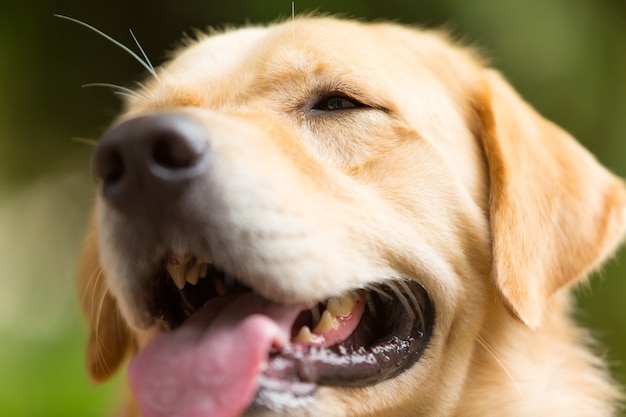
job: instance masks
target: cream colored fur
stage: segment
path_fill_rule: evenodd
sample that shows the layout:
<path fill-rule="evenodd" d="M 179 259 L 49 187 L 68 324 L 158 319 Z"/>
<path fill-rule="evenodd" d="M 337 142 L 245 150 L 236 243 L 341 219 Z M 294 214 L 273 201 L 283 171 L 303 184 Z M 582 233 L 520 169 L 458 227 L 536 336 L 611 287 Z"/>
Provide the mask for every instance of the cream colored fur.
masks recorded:
<path fill-rule="evenodd" d="M 619 393 L 600 360 L 589 347 L 589 336 L 570 319 L 571 299 L 569 289 L 613 253 L 626 229 L 626 191 L 623 182 L 608 172 L 569 135 L 534 112 L 494 70 L 487 68 L 472 50 L 454 44 L 440 33 L 384 24 L 365 24 L 326 18 L 302 18 L 264 28 L 254 27 L 202 37 L 179 50 L 127 107 L 120 119 L 166 110 L 188 114 L 205 126 L 216 162 L 213 175 L 219 183 L 220 206 L 214 209 L 214 230 L 199 230 L 214 242 L 214 256 L 257 292 L 276 301 L 320 300 L 384 278 L 401 276 L 419 281 L 432 297 L 436 312 L 435 331 L 423 357 L 410 369 L 391 380 L 366 388 L 321 388 L 312 404 L 280 415 L 298 416 L 493 417 L 612 416 Z M 114 216 L 100 200 L 79 270 L 83 307 L 93 331 L 88 350 L 88 368 L 95 381 L 107 379 L 129 354 L 142 347 L 154 330 L 141 328 L 132 299 L 127 296 L 125 268 L 114 251 L 109 230 Z M 344 91 L 371 108 L 327 116 L 312 115 L 304 109 L 317 94 Z M 252 231 L 256 239 L 241 239 L 244 231 Z M 130 402 L 123 415 L 135 415 Z"/>

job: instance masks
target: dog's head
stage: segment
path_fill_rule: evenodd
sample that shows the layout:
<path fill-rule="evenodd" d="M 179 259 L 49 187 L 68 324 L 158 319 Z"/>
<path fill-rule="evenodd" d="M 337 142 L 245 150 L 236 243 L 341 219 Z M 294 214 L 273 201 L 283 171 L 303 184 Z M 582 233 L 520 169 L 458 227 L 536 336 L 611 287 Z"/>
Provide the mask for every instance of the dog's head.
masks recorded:
<path fill-rule="evenodd" d="M 101 184 L 92 227 L 85 246 L 79 271 L 83 308 L 92 324 L 87 366 L 94 380 L 103 380 L 111 375 L 129 352 L 138 352 L 128 372 L 132 389 L 145 416 L 328 415 L 442 415 L 452 409 L 472 377 L 468 371 L 485 332 L 501 332 L 509 325 L 539 330 L 546 315 L 561 313 L 562 297 L 554 295 L 598 265 L 617 245 L 626 225 L 626 194 L 623 183 L 603 168 L 564 131 L 535 114 L 497 73 L 485 67 L 470 50 L 455 46 L 441 34 L 382 24 L 364 24 L 325 18 L 305 18 L 264 28 L 248 28 L 212 35 L 185 46 L 129 101 L 127 110 L 102 137 L 94 156 L 94 171 Z"/>

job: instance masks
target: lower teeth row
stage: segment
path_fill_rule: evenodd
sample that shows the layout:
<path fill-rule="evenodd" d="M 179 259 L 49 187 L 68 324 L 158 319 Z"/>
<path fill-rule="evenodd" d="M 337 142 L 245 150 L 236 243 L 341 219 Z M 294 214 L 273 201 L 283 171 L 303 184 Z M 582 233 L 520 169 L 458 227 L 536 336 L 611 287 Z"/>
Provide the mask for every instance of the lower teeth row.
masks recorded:
<path fill-rule="evenodd" d="M 321 318 L 312 331 L 309 326 L 302 326 L 294 339 L 294 342 L 301 343 L 313 342 L 319 336 L 331 330 L 336 330 L 339 326 L 339 322 L 338 318 L 345 317 L 350 315 L 358 299 L 360 298 L 358 294 L 351 292 L 341 297 L 334 297 L 328 300 L 326 308 L 320 317 Z"/>
<path fill-rule="evenodd" d="M 313 341 L 320 335 L 339 327 L 339 322 L 338 318 L 349 316 L 354 308 L 355 304 L 360 297 L 356 292 L 350 292 L 343 296 L 330 298 L 327 302 L 326 307 L 321 316 L 317 313 L 319 319 L 312 331 L 309 326 L 302 326 L 294 339 L 295 342 L 304 343 Z M 189 256 L 181 257 L 183 256 L 170 255 L 166 265 L 166 269 L 175 285 L 182 291 L 187 282 L 193 285 L 197 284 L 200 278 L 206 278 L 210 264 L 206 262 L 198 262 Z"/>

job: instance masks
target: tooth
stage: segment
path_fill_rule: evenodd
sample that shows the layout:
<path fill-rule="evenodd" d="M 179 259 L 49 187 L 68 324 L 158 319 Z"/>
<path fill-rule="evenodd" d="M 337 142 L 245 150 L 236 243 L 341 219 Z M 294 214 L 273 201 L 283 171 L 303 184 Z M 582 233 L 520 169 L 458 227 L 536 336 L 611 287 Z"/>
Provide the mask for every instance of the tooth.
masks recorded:
<path fill-rule="evenodd" d="M 180 253 L 182 252 L 172 252 L 169 257 L 168 262 L 176 265 L 184 265 L 190 261 L 192 257 L 191 255 Z"/>
<path fill-rule="evenodd" d="M 199 272 L 199 276 L 200 278 L 204 278 L 207 276 L 208 272 L 209 264 L 207 263 L 204 263 L 200 264 Z"/>
<path fill-rule="evenodd" d="M 319 322 L 312 331 L 316 334 L 322 334 L 332 329 L 338 328 L 339 324 L 338 320 L 333 316 L 329 310 L 325 310 L 322 314 L 321 318 Z"/>
<path fill-rule="evenodd" d="M 168 261 L 166 268 L 172 279 L 178 288 L 182 290 L 185 285 L 186 280 L 185 273 L 185 268 L 186 264 L 174 264 Z"/>
<path fill-rule="evenodd" d="M 202 255 L 197 257 L 197 261 L 200 263 L 214 264 L 214 260 L 211 254 L 205 253 Z"/>
<path fill-rule="evenodd" d="M 350 293 L 346 295 L 341 297 L 337 297 L 329 299 L 327 303 L 327 311 L 335 317 L 344 317 L 349 315 L 352 311 L 355 305 L 356 301 L 358 297 Z"/>
<path fill-rule="evenodd" d="M 313 340 L 313 336 L 308 326 L 302 326 L 298 334 L 297 335 L 294 339 L 295 342 L 302 343 L 309 342 Z"/>
<path fill-rule="evenodd" d="M 187 272 L 185 277 L 187 282 L 191 283 L 192 285 L 196 285 L 198 282 L 199 278 L 200 266 L 198 263 L 193 263 L 195 264 L 192 264 Z"/>

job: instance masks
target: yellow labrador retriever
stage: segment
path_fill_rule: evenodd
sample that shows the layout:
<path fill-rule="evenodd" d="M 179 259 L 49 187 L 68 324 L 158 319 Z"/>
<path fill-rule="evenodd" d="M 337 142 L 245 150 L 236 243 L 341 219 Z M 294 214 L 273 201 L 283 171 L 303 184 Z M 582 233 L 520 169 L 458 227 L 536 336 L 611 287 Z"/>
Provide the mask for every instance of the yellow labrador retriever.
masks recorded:
<path fill-rule="evenodd" d="M 107 380 L 127 358 L 131 399 L 119 414 L 152 417 L 317 416 L 473 417 L 612 416 L 620 395 L 600 359 L 589 350 L 587 333 L 571 322 L 569 288 L 592 271 L 615 250 L 626 230 L 626 188 L 567 133 L 543 118 L 524 102 L 499 74 L 485 65 L 473 50 L 453 44 L 440 33 L 398 26 L 306 17 L 279 24 L 225 31 L 187 43 L 129 99 L 126 110 L 100 140 L 94 154 L 94 171 L 100 185 L 94 217 L 79 267 L 82 306 L 92 328 L 87 353 L 88 372 L 95 381 Z"/>

